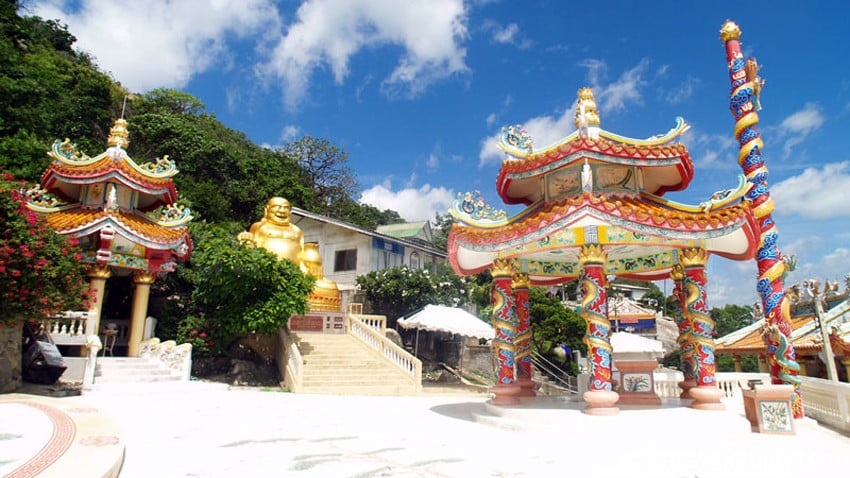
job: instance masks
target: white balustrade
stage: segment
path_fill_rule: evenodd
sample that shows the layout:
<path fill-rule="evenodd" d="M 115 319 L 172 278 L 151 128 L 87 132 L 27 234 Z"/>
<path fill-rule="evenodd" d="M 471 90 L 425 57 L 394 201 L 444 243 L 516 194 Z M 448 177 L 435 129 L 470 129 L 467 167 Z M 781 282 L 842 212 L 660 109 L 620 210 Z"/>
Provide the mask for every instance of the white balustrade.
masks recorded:
<path fill-rule="evenodd" d="M 844 432 L 850 432 L 850 384 L 843 382 L 835 382 L 818 378 L 801 376 L 801 391 L 805 415 Z"/>
<path fill-rule="evenodd" d="M 385 335 L 386 329 L 386 317 L 381 315 L 350 314 L 348 315 L 361 321 L 366 325 L 380 333 L 381 335 Z"/>
<path fill-rule="evenodd" d="M 162 342 L 157 338 L 152 338 L 141 342 L 139 356 L 152 361 L 158 361 L 163 364 L 171 370 L 173 374 L 179 374 L 182 380 L 188 381 L 191 375 L 192 353 L 192 346 L 189 342 L 178 345 L 172 340 Z"/>
<path fill-rule="evenodd" d="M 715 375 L 717 385 L 724 393 L 724 398 L 737 398 L 742 396 L 741 391 L 745 389 L 749 389 L 749 383 L 752 381 L 759 381 L 763 384 L 771 384 L 770 374 L 764 373 L 725 372 L 720 372 Z"/>
<path fill-rule="evenodd" d="M 54 343 L 58 345 L 85 345 L 87 332 L 86 328 L 89 317 L 89 312 L 85 311 L 67 311 L 48 318 L 41 321 L 41 325 L 44 331 L 49 333 Z"/>
<path fill-rule="evenodd" d="M 348 333 L 357 338 L 393 363 L 407 375 L 418 391 L 421 391 L 422 366 L 421 361 L 388 339 L 382 334 L 376 331 L 372 326 L 368 325 L 356 316 L 350 315 L 347 319 Z"/>
<path fill-rule="evenodd" d="M 290 392 L 296 393 L 301 387 L 304 365 L 303 358 L 295 341 L 285 328 L 287 327 L 281 327 L 279 335 L 281 348 L 283 352 L 283 362 L 282 364 L 279 356 L 278 361 L 278 368 L 284 371 L 284 386 L 288 388 Z"/>

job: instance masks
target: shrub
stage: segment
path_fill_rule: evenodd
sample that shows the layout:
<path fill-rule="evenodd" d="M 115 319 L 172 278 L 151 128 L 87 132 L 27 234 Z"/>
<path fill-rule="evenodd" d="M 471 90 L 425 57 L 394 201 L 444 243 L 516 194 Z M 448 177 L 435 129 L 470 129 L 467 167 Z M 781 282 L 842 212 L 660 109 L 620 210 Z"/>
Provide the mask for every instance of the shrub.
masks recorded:
<path fill-rule="evenodd" d="M 9 174 L 3 174 L 0 184 L 0 281 L 4 285 L 0 294 L 0 319 L 8 324 L 28 320 L 44 318 L 63 311 L 87 309 L 93 297 L 85 278 L 85 265 L 81 262 L 82 256 L 75 239 L 68 239 L 49 228 L 41 217 L 26 207 L 25 191 L 26 185 Z"/>

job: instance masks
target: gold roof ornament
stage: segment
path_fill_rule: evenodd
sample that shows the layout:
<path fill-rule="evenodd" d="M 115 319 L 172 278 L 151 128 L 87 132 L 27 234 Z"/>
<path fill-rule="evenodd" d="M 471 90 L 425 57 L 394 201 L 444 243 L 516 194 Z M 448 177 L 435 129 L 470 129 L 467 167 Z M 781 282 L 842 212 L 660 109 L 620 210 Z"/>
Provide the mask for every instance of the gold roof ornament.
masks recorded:
<path fill-rule="evenodd" d="M 594 139 L 598 139 L 600 127 L 601 123 L 592 89 L 587 86 L 578 90 L 578 97 L 575 115 L 575 125 L 581 135 Z"/>
<path fill-rule="evenodd" d="M 725 42 L 732 40 L 738 40 L 742 34 L 740 27 L 734 22 L 730 20 L 727 20 L 722 27 L 720 31 L 720 39 Z"/>
<path fill-rule="evenodd" d="M 110 147 L 116 146 L 125 149 L 129 144 L 129 133 L 127 127 L 127 121 L 122 118 L 115 121 L 110 131 L 107 141 L 107 145 Z"/>

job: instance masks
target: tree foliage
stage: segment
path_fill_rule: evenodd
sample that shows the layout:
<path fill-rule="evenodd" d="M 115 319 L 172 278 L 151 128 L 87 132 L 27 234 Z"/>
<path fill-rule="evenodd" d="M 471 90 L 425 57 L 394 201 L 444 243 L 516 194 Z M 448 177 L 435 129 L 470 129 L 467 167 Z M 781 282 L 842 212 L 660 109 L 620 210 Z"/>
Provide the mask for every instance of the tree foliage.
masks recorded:
<path fill-rule="evenodd" d="M 441 265 L 435 275 L 424 269 L 414 269 L 404 266 L 371 272 L 356 279 L 358 287 L 365 293 L 367 300 L 371 303 L 373 313 L 386 315 L 392 327 L 398 318 L 405 316 L 429 304 L 457 307 L 470 302 L 469 285 L 474 279 L 457 276 L 447 266 Z"/>
<path fill-rule="evenodd" d="M 247 247 L 237 244 L 233 228 L 199 223 L 192 226 L 192 234 L 196 242 L 196 247 L 187 267 L 182 269 L 181 276 L 192 287 L 191 305 L 186 315 L 198 317 L 211 328 L 210 333 L 219 335 L 223 344 L 249 333 L 274 334 L 286 323 L 292 314 L 305 314 L 309 309 L 307 298 L 315 283 L 315 279 L 302 273 L 296 264 L 288 260 L 280 260 L 273 254 L 261 248 Z"/>
<path fill-rule="evenodd" d="M 547 356 L 551 360 L 555 359 L 554 349 L 561 344 L 568 346 L 571 350 L 587 351 L 583 342 L 586 326 L 584 321 L 576 311 L 568 309 L 562 304 L 558 298 L 550 294 L 544 288 L 532 287 L 529 292 L 529 311 L 532 330 L 532 345 L 537 352 Z"/>

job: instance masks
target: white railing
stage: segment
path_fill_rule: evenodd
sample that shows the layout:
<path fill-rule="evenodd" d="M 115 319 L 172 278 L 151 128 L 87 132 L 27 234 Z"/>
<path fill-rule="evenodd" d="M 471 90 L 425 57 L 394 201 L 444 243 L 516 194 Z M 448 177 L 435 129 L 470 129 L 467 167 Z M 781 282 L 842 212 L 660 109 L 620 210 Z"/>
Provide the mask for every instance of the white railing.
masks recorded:
<path fill-rule="evenodd" d="M 770 374 L 766 373 L 723 372 L 715 374 L 717 386 L 724 392 L 724 398 L 737 398 L 742 397 L 741 391 L 750 388 L 749 383 L 753 381 L 757 381 L 763 384 L 771 384 Z"/>
<path fill-rule="evenodd" d="M 752 373 L 722 372 L 715 375 L 717 387 L 724 392 L 724 398 L 731 398 L 741 397 L 741 389 L 749 389 L 749 381 L 758 380 L 765 384 L 770 383 L 770 376 L 766 373 Z M 683 390 L 678 385 L 684 378 L 681 372 L 663 372 L 655 371 L 654 375 L 655 391 L 658 396 L 662 398 L 678 398 Z"/>
<path fill-rule="evenodd" d="M 152 338 L 141 342 L 139 356 L 152 361 L 158 361 L 171 370 L 173 374 L 179 374 L 182 380 L 188 381 L 191 375 L 192 353 L 192 346 L 189 342 L 178 345 L 172 340 L 162 342 L 157 338 Z"/>
<path fill-rule="evenodd" d="M 88 352 L 86 363 L 84 371 L 83 384 L 84 387 L 90 387 L 94 382 L 97 358 L 98 353 L 102 347 L 102 344 L 99 336 L 93 334 L 86 337 L 85 346 L 87 348 Z"/>
<path fill-rule="evenodd" d="M 283 386 L 289 389 L 290 392 L 296 393 L 301 387 L 303 374 L 304 364 L 303 358 L 295 341 L 284 326 L 280 330 L 279 336 L 281 353 L 277 356 L 278 369 L 283 371 L 284 379 Z"/>
<path fill-rule="evenodd" d="M 41 325 L 45 332 L 49 333 L 54 343 L 58 345 L 86 345 L 86 335 L 94 333 L 87 330 L 87 324 L 90 317 L 90 313 L 86 311 L 67 311 L 41 321 Z"/>
<path fill-rule="evenodd" d="M 385 335 L 386 331 L 386 317 L 382 315 L 351 314 L 348 316 L 358 319 L 368 326 L 382 335 Z"/>
<path fill-rule="evenodd" d="M 817 378 L 801 376 L 801 390 L 805 415 L 846 433 L 850 433 L 850 384 L 843 382 L 835 382 Z"/>
<path fill-rule="evenodd" d="M 350 315 L 346 317 L 347 325 L 347 329 L 349 333 L 370 347 L 397 367 L 404 372 L 414 386 L 417 392 L 421 392 L 422 388 L 422 365 L 421 361 L 397 345 L 373 328 L 354 316 Z"/>

